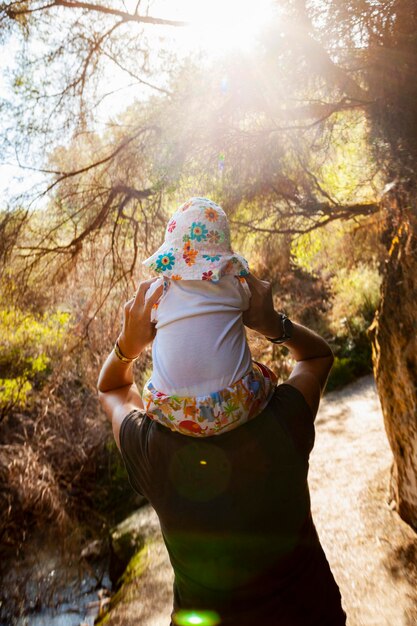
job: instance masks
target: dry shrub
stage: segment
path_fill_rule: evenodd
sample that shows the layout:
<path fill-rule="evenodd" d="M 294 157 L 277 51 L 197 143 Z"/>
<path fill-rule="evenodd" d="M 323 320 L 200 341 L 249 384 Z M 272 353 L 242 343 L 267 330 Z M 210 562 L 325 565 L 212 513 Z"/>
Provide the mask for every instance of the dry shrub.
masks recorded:
<path fill-rule="evenodd" d="M 30 607 L 34 608 L 54 603 L 58 585 L 64 583 L 57 578 L 41 580 L 35 552 L 36 545 L 49 546 L 52 552 L 61 553 L 61 560 L 77 570 L 81 582 L 87 565 L 79 557 L 84 546 L 96 538 L 107 537 L 108 528 L 136 506 L 119 454 L 113 441 L 110 425 L 100 411 L 96 390 L 97 375 L 105 354 L 110 350 L 113 332 L 109 322 L 109 329 L 103 324 L 89 337 L 73 329 L 68 335 L 64 348 L 51 362 L 50 372 L 40 388 L 34 386 L 25 405 L 12 407 L 0 423 L 0 577 L 4 581 L 0 591 L 0 621 L 12 619 Z"/>
<path fill-rule="evenodd" d="M 71 372 L 67 372 L 69 379 L 62 381 L 62 374 L 53 377 L 49 384 L 39 392 L 28 413 L 21 412 L 11 415 L 1 426 L 1 436 L 4 444 L 0 449 L 0 530 L 3 546 L 18 547 L 32 528 L 47 522 L 57 527 L 65 534 L 83 512 L 90 506 L 94 491 L 98 464 L 103 463 L 104 448 L 110 434 L 104 419 L 98 415 L 98 404 L 94 393 L 72 378 Z"/>
<path fill-rule="evenodd" d="M 96 385 L 99 370 L 120 328 L 122 293 L 112 302 L 101 303 L 92 296 L 87 309 L 92 311 L 87 315 L 77 300 L 86 294 L 67 284 L 69 310 L 81 312 L 78 320 L 75 316 L 64 342 L 51 358 L 49 371 L 41 386 L 33 387 L 24 406 L 13 406 L 0 424 L 0 537 L 3 550 L 12 554 L 20 550 L 31 531 L 47 522 L 58 530 L 64 539 L 81 524 L 88 534 L 94 526 L 101 529 L 113 522 L 115 511 L 106 509 L 106 503 L 129 498 L 131 491 L 123 470 L 123 465 L 114 444 L 110 426 L 99 408 Z"/>
<path fill-rule="evenodd" d="M 65 496 L 62 492 L 52 467 L 46 460 L 41 458 L 39 451 L 34 450 L 30 443 L 25 442 L 21 445 L 17 444 L 5 446 L 0 450 L 0 458 L 1 476 L 7 483 L 8 489 L 7 493 L 3 489 L 3 496 L 8 502 L 8 506 L 2 506 L 3 515 L 2 524 L 9 531 L 4 539 L 10 539 L 18 506 L 23 516 L 30 515 L 38 520 L 47 521 L 53 520 L 56 525 L 63 530 L 67 528 L 70 520 L 66 508 L 67 503 Z"/>

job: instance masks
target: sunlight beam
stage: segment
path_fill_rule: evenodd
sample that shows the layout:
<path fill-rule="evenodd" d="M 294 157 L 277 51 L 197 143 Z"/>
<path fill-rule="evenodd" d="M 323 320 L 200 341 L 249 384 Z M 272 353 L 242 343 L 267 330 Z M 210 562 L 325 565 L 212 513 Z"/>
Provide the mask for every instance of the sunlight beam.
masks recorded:
<path fill-rule="evenodd" d="M 176 2 L 176 17 L 185 21 L 189 24 L 181 33 L 181 37 L 190 49 L 202 49 L 208 56 L 215 57 L 222 56 L 235 50 L 248 52 L 255 47 L 257 38 L 262 28 L 276 13 L 276 8 L 271 0 L 183 0 Z"/>

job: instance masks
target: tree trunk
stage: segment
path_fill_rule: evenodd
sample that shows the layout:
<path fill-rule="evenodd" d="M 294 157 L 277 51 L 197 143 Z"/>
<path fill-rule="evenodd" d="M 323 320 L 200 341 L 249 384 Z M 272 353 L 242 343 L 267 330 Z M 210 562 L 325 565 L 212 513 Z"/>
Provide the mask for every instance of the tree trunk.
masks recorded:
<path fill-rule="evenodd" d="M 389 213 L 390 226 L 387 232 L 389 236 L 388 256 L 382 288 L 382 300 L 371 331 L 375 377 L 383 412 L 385 427 L 394 458 L 391 474 L 390 489 L 390 496 L 393 506 L 404 521 L 417 530 L 417 237 L 416 200 L 413 194 L 402 192 L 396 188 L 386 195 L 384 204 Z"/>

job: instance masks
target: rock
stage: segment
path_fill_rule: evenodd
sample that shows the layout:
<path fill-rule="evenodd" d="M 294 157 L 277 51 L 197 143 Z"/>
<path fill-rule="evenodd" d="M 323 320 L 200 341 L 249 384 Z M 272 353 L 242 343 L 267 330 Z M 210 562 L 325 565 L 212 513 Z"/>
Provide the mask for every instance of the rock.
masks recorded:
<path fill-rule="evenodd" d="M 142 546 L 134 553 L 127 566 L 117 579 L 117 574 L 113 574 L 113 579 L 118 589 L 114 589 L 109 603 L 103 605 L 102 611 L 93 623 L 97 626 L 153 626 L 169 623 L 173 604 L 173 584 L 174 576 L 156 512 L 150 505 L 146 505 L 113 529 L 110 541 L 115 540 L 115 547 L 118 547 L 118 537 L 132 531 L 138 546 Z"/>
<path fill-rule="evenodd" d="M 89 560 L 94 560 L 101 557 L 105 554 L 105 549 L 106 547 L 103 541 L 99 540 L 94 540 L 86 545 L 81 552 L 80 557 Z"/>
<path fill-rule="evenodd" d="M 417 263 L 417 199 L 396 189 L 390 191 L 385 200 L 389 218 L 392 222 L 386 238 L 389 246 L 388 257 L 382 288 L 382 300 L 375 320 L 370 329 L 373 347 L 374 371 L 383 413 L 386 432 L 394 457 L 394 461 L 391 473 L 390 496 L 390 507 L 398 511 L 401 518 L 417 531 L 417 346 L 416 323 Z"/>
<path fill-rule="evenodd" d="M 132 514 L 126 519 L 115 527 L 110 532 L 110 553 L 109 576 L 113 586 L 115 587 L 132 557 L 145 546 L 147 539 L 155 536 L 159 531 L 159 524 L 158 519 L 154 510 L 151 506 L 147 504 Z"/>

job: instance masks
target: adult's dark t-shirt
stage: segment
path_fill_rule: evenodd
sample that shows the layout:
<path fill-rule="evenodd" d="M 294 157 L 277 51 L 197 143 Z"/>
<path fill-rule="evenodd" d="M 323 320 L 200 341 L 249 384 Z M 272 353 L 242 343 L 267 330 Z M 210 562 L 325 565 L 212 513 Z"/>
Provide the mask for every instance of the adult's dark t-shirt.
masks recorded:
<path fill-rule="evenodd" d="M 151 420 L 140 411 L 132 411 L 123 421 L 120 433 L 121 451 L 132 487 L 147 498 L 157 512 L 175 575 L 174 588 L 174 610 L 187 609 L 217 611 L 224 626 L 341 626 L 346 623 L 339 592 L 320 544 L 311 518 L 309 493 L 307 480 L 309 455 L 314 443 L 314 420 L 310 409 L 301 393 L 289 384 L 281 384 L 266 409 L 255 419 L 229 433 L 204 439 L 194 438 L 175 433 Z"/>

